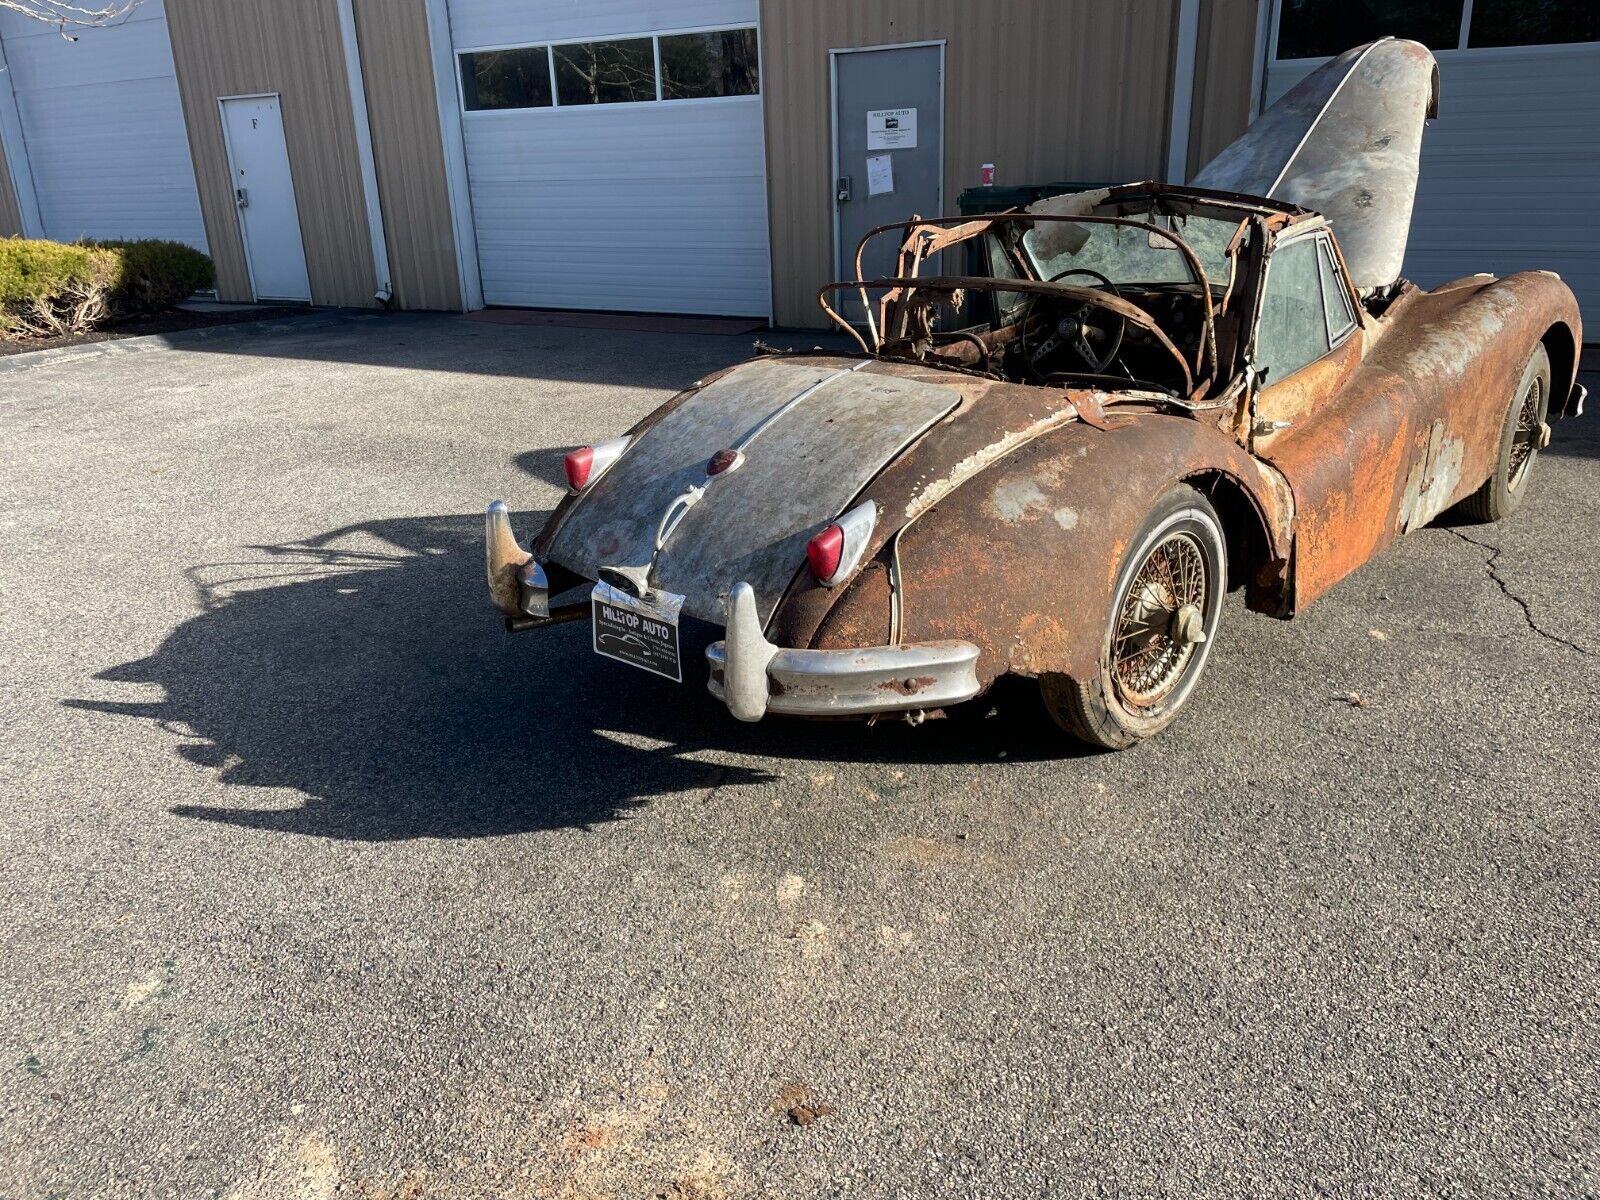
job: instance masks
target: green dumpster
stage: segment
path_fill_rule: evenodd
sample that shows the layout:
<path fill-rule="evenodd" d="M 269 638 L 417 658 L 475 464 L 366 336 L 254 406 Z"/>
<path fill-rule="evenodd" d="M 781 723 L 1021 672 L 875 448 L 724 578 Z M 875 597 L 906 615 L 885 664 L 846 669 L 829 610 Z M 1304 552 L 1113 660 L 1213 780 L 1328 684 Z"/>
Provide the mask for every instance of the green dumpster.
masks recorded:
<path fill-rule="evenodd" d="M 965 188 L 959 195 L 958 204 L 960 215 L 974 216 L 1025 207 L 1039 200 L 1052 196 L 1089 190 L 1110 185 L 1096 182 L 1055 182 L 1044 184 L 1005 186 L 981 186 Z"/>

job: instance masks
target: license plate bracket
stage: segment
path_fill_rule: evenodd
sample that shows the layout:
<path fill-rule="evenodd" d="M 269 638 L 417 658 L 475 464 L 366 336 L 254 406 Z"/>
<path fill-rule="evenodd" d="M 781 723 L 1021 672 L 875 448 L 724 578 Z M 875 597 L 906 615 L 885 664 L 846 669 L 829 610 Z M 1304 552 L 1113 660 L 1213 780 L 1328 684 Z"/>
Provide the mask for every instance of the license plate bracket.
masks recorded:
<path fill-rule="evenodd" d="M 639 599 L 601 580 L 592 589 L 592 619 L 593 649 L 598 654 L 680 683 L 682 679 L 681 649 L 678 627 L 684 596 L 655 590 L 648 599 Z"/>

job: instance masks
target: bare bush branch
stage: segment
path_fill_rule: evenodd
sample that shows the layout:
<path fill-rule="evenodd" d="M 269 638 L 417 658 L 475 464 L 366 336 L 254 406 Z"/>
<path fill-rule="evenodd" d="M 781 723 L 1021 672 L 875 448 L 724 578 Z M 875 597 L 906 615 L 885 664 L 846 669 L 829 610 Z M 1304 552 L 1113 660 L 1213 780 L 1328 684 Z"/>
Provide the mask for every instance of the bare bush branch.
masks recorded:
<path fill-rule="evenodd" d="M 68 27 L 101 27 L 124 20 L 143 0 L 115 0 L 111 3 L 86 5 L 69 3 L 65 0 L 0 0 L 0 9 L 18 13 L 25 17 L 58 27 L 65 37 L 72 37 L 66 31 Z"/>

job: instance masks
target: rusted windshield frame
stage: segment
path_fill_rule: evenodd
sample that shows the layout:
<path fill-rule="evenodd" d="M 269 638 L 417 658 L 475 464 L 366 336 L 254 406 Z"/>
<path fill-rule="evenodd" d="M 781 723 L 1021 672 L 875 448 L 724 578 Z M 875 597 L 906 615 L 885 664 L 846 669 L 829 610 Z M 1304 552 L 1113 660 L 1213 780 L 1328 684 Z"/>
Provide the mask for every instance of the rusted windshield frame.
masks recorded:
<path fill-rule="evenodd" d="M 866 355 L 877 355 L 884 346 L 878 323 L 888 329 L 890 306 L 914 289 L 904 286 L 906 280 L 916 278 L 923 262 L 934 254 L 994 231 L 997 227 L 1016 224 L 1036 225 L 1041 222 L 1119 225 L 1153 233 L 1173 243 L 1185 259 L 1202 297 L 1204 325 L 1191 376 L 1198 383 L 1211 383 L 1217 372 L 1214 305 L 1210 281 L 1195 251 L 1175 232 L 1136 218 L 1087 215 L 1053 215 L 1011 212 L 977 218 L 963 217 L 916 218 L 885 224 L 868 231 L 859 242 L 855 253 L 856 280 L 830 282 L 818 290 L 818 303 L 831 320 L 856 341 Z M 897 275 L 874 280 L 861 278 L 863 249 L 871 239 L 891 230 L 907 231 L 897 254 Z M 831 292 L 855 289 L 860 295 L 874 345 L 870 346 L 857 330 L 827 302 Z M 882 290 L 880 319 L 874 320 L 869 290 Z M 1016 290 L 1005 286 L 1019 281 L 994 278 L 991 291 Z M 1057 285 L 1036 278 L 1027 281 L 1046 288 L 1061 287 L 1064 297 L 1072 285 Z M 925 231 L 921 245 L 912 245 L 918 231 Z M 1036 275 L 1033 264 L 1024 260 L 1023 265 Z"/>

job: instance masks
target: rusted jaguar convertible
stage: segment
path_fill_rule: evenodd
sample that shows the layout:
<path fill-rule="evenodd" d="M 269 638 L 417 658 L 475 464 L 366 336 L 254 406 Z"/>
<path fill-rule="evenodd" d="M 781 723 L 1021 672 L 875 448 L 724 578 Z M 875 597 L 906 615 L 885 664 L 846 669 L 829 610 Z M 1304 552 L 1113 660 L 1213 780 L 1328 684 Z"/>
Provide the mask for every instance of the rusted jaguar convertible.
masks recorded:
<path fill-rule="evenodd" d="M 1309 76 L 1187 187 L 1142 183 L 1053 200 L 997 218 L 913 220 L 875 232 L 899 248 L 892 276 L 828 286 L 820 301 L 860 346 L 856 355 L 766 355 L 694 384 L 620 437 L 567 455 L 570 492 L 526 551 L 497 501 L 487 515 L 489 591 L 514 630 L 589 617 L 596 652 L 681 681 L 678 621 L 686 615 L 726 630 L 708 649 L 710 689 L 736 717 L 930 715 L 976 697 L 1006 673 L 1037 678 L 1045 706 L 1067 731 L 1097 746 L 1124 748 L 1168 725 L 1194 690 L 1215 640 L 1224 591 L 1241 586 L 1250 609 L 1289 618 L 1399 536 L 1454 506 L 1472 520 L 1496 521 L 1523 500 L 1552 415 L 1582 405 L 1575 374 L 1580 319 L 1572 292 L 1551 272 L 1472 276 L 1426 291 L 1400 277 L 1424 124 L 1436 106 L 1437 68 L 1421 45 L 1388 39 L 1346 53 Z"/>

